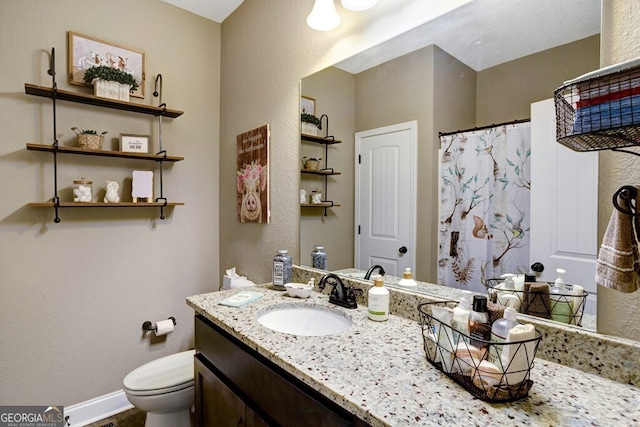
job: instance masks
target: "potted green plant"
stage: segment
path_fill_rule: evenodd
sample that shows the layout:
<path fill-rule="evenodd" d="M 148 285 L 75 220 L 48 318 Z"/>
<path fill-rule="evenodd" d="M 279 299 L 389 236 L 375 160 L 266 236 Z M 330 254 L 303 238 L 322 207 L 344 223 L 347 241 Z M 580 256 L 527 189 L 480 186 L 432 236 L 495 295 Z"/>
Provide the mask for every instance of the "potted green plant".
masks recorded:
<path fill-rule="evenodd" d="M 322 123 L 320 119 L 313 115 L 308 113 L 301 113 L 302 131 L 303 134 L 315 135 L 317 136 L 319 130 L 322 130 Z"/>
<path fill-rule="evenodd" d="M 83 80 L 87 83 L 94 85 L 94 92 L 96 96 L 104 97 L 126 101 L 129 101 L 129 95 L 131 91 L 135 91 L 138 87 L 138 83 L 132 74 L 123 71 L 117 68 L 102 65 L 88 68 L 85 72 Z"/>

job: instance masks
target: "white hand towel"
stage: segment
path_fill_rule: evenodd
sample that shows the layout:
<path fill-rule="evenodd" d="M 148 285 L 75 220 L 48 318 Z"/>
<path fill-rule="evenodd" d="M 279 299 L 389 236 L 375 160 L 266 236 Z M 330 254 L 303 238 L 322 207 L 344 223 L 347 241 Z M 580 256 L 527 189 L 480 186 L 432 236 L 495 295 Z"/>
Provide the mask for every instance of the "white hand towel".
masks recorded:
<path fill-rule="evenodd" d="M 626 293 L 635 292 L 640 286 L 640 256 L 634 228 L 634 217 L 621 212 L 617 209 L 614 209 L 611 217 L 600 248 L 596 265 L 596 274 L 595 281 L 599 285 Z"/>
<path fill-rule="evenodd" d="M 536 347 L 538 341 L 532 341 L 524 343 L 519 342 L 535 339 L 536 337 L 535 327 L 531 324 L 520 324 L 509 330 L 505 344 L 512 342 L 515 344 L 505 345 L 501 355 L 502 367 L 505 372 L 503 380 L 506 379 L 508 386 L 516 385 L 528 378 L 529 370 L 534 358 Z"/>

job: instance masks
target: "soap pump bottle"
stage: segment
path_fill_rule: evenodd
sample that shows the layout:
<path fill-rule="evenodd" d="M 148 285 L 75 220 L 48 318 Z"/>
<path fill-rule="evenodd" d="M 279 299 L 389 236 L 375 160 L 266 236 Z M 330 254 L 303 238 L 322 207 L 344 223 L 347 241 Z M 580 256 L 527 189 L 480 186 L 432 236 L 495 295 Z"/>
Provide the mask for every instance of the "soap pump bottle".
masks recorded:
<path fill-rule="evenodd" d="M 511 304 L 519 298 L 514 295 L 505 295 L 508 304 L 504 311 L 503 317 L 493 323 L 491 330 L 491 340 L 492 344 L 489 352 L 488 359 L 489 361 L 497 366 L 500 366 L 501 361 L 500 357 L 503 349 L 503 345 L 506 340 L 510 329 L 518 325 L 517 318 L 517 312 Z"/>
<path fill-rule="evenodd" d="M 389 312 L 389 291 L 384 286 L 384 281 L 380 275 L 376 275 L 374 278 L 374 286 L 369 289 L 368 294 L 368 318 L 375 321 L 384 321 L 388 320 Z"/>
<path fill-rule="evenodd" d="M 573 313 L 573 310 L 571 304 L 572 299 L 571 294 L 566 288 L 563 276 L 566 272 L 564 269 L 559 268 L 555 270 L 558 274 L 558 278 L 555 281 L 554 286 L 550 288 L 549 293 L 551 308 L 551 318 L 556 321 L 569 324 Z"/>
<path fill-rule="evenodd" d="M 506 307 L 509 301 L 513 301 L 511 307 L 518 311 L 520 307 L 520 299 L 516 297 L 516 300 L 505 298 L 508 296 L 515 295 L 516 293 L 514 274 L 507 273 L 502 275 L 501 278 L 505 278 L 504 282 L 499 284 L 496 288 L 499 289 L 497 293 L 497 300 L 499 304 Z"/>
<path fill-rule="evenodd" d="M 410 266 L 409 268 L 408 266 L 403 273 L 403 277 L 404 278 L 399 281 L 398 285 L 404 287 L 417 287 L 417 283 L 413 278 Z"/>

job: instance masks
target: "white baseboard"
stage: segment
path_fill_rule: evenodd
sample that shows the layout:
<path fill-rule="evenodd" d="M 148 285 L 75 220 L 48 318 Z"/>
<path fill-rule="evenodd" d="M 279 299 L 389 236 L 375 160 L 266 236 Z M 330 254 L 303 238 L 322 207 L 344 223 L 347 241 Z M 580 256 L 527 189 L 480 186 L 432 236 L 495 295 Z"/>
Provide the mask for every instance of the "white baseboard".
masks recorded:
<path fill-rule="evenodd" d="M 76 427 L 82 427 L 130 409 L 134 407 L 127 399 L 123 389 L 115 392 L 102 396 L 64 408 L 64 414 L 69 426 Z"/>

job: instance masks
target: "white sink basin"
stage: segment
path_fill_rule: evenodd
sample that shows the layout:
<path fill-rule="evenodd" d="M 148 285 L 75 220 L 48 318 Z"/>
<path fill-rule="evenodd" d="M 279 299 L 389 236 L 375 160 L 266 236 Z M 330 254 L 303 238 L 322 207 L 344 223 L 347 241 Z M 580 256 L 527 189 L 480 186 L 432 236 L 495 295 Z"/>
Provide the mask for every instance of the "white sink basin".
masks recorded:
<path fill-rule="evenodd" d="M 305 304 L 298 305 L 278 305 L 268 308 L 261 314 L 259 314 L 257 320 L 264 326 L 275 331 L 294 335 L 307 336 L 322 336 L 338 334 L 347 330 L 352 326 L 352 318 L 336 309 L 332 309 L 328 307 Z"/>

